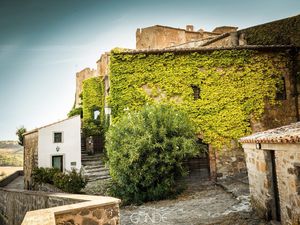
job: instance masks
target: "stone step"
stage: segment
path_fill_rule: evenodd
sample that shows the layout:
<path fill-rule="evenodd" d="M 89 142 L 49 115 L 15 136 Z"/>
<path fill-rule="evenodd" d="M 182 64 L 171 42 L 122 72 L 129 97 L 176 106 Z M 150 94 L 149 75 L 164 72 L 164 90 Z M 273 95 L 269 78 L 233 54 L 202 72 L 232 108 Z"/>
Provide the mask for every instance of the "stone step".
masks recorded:
<path fill-rule="evenodd" d="M 98 168 L 106 168 L 104 164 L 99 164 L 101 165 L 90 165 L 84 166 L 84 169 L 87 170 Z"/>
<path fill-rule="evenodd" d="M 104 176 L 109 176 L 109 172 L 107 171 L 105 172 L 99 173 L 85 174 L 83 175 L 86 176 L 88 180 L 92 179 L 100 177 L 98 178 L 100 178 Z"/>
<path fill-rule="evenodd" d="M 98 176 L 105 175 L 109 174 L 109 170 L 103 170 L 101 171 L 91 172 L 85 171 L 84 173 L 85 175 L 93 177 L 93 176 L 97 176 L 100 175 Z"/>
<path fill-rule="evenodd" d="M 101 166 L 99 165 L 103 165 L 105 164 L 101 161 L 93 161 L 87 160 L 89 161 L 82 161 L 82 165 L 85 166 L 98 166 L 96 165 Z"/>
<path fill-rule="evenodd" d="M 104 167 L 97 167 L 99 168 L 87 169 L 85 167 L 84 171 L 85 169 L 85 173 L 93 173 L 105 171 L 109 171 L 109 169 Z"/>
<path fill-rule="evenodd" d="M 93 161 L 91 160 L 98 161 L 102 161 L 101 157 L 89 156 L 82 156 L 81 159 L 83 161 Z"/>
<path fill-rule="evenodd" d="M 91 182 L 101 180 L 107 180 L 112 178 L 109 176 L 102 176 L 104 177 L 100 177 L 88 179 L 88 182 Z"/>

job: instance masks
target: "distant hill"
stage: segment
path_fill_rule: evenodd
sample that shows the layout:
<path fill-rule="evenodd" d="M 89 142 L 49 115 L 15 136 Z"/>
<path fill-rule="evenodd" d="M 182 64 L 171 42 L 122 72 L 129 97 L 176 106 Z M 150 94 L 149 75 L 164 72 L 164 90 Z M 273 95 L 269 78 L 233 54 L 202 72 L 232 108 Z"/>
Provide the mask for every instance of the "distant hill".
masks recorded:
<path fill-rule="evenodd" d="M 14 152 L 21 151 L 23 150 L 23 147 L 19 145 L 17 141 L 0 141 L 0 151 L 2 150 Z"/>
<path fill-rule="evenodd" d="M 23 162 L 23 147 L 19 145 L 17 141 L 0 141 L 0 166 L 22 166 Z"/>

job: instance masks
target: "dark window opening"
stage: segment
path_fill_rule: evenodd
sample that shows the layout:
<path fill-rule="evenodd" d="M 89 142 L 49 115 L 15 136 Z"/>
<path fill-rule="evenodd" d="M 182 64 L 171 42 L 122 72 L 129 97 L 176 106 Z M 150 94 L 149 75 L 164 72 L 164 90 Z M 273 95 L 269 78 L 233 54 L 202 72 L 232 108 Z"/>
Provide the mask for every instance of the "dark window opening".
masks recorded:
<path fill-rule="evenodd" d="M 193 90 L 194 101 L 195 100 L 200 99 L 200 87 L 196 85 L 191 85 L 191 86 Z"/>
<path fill-rule="evenodd" d="M 62 143 L 62 132 L 54 132 L 54 143 Z"/>
<path fill-rule="evenodd" d="M 52 156 L 52 167 L 55 168 L 59 169 L 62 173 L 63 171 L 63 156 L 61 155 L 57 156 Z"/>
<path fill-rule="evenodd" d="M 276 85 L 277 90 L 276 93 L 276 100 L 285 100 L 287 99 L 286 92 L 286 84 L 284 76 L 283 78 L 282 76 L 281 81 L 280 83 Z"/>

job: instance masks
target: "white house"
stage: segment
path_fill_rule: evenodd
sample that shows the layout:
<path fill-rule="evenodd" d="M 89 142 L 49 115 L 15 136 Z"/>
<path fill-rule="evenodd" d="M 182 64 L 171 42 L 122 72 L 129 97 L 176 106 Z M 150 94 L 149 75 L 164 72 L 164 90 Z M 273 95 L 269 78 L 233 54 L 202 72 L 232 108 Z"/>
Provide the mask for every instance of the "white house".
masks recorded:
<path fill-rule="evenodd" d="M 71 171 L 73 168 L 79 170 L 81 169 L 81 120 L 80 115 L 78 115 L 35 129 L 24 134 L 24 174 L 25 188 L 30 189 L 32 182 L 32 172 L 35 167 L 45 167 L 49 168 L 54 167 L 59 169 L 62 171 Z"/>
<path fill-rule="evenodd" d="M 73 169 L 81 169 L 81 121 L 80 116 L 75 116 L 43 127 L 38 129 L 38 167 L 54 167 L 58 168 L 62 171 L 69 171 Z"/>

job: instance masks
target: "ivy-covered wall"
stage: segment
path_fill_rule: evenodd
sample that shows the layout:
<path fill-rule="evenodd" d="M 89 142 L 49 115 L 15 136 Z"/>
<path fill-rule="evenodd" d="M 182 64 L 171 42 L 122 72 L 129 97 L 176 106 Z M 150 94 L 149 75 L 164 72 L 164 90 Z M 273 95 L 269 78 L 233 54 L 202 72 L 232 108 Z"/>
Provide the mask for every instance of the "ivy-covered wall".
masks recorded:
<path fill-rule="evenodd" d="M 261 118 L 265 109 L 266 99 L 270 105 L 275 104 L 276 86 L 282 88 L 282 68 L 287 68 L 289 64 L 289 56 L 284 52 L 280 53 L 262 52 L 245 50 L 221 50 L 191 53 L 187 52 L 147 53 L 139 53 L 121 52 L 117 50 L 112 51 L 110 67 L 110 79 L 111 85 L 108 100 L 112 110 L 112 115 L 115 122 L 127 110 L 138 110 L 145 104 L 167 103 L 187 112 L 195 123 L 198 131 L 203 137 L 204 142 L 211 144 L 216 147 L 220 148 L 225 145 L 229 145 L 231 141 L 251 133 L 250 118 Z M 195 99 L 195 87 L 200 89 L 199 99 Z"/>
<path fill-rule="evenodd" d="M 82 101 L 83 121 L 83 131 L 86 137 L 87 136 L 103 135 L 104 123 L 104 89 L 103 82 L 101 78 L 102 77 L 93 77 L 83 81 Z M 97 110 L 100 112 L 99 116 L 95 120 L 94 115 L 94 111 Z"/>
<path fill-rule="evenodd" d="M 238 31 L 239 34 L 244 33 L 247 44 L 252 45 L 291 45 L 300 46 L 300 15 L 296 15 L 298 16 L 291 17 L 276 21 L 248 28 Z"/>

